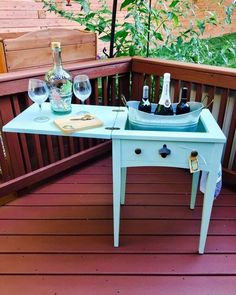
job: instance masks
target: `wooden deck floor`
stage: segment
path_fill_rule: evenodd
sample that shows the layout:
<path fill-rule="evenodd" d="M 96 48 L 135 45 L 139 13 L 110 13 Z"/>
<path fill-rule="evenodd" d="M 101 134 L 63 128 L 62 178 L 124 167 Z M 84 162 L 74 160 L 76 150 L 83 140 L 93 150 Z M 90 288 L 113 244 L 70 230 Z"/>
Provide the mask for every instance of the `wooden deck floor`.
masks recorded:
<path fill-rule="evenodd" d="M 0 295 L 13 295 L 82 294 L 127 294 L 204 295 L 234 295 L 236 290 L 236 193 L 224 187 L 221 195 L 215 202 L 206 247 L 206 254 L 197 255 L 200 224 L 202 196 L 199 192 L 196 210 L 192 211 L 188 208 L 191 177 L 185 170 L 165 168 L 129 168 L 126 203 L 122 210 L 120 248 L 113 248 L 112 223 L 112 190 L 111 157 L 109 156 L 55 179 L 51 179 L 48 183 L 33 189 L 18 199 L 0 208 Z"/>

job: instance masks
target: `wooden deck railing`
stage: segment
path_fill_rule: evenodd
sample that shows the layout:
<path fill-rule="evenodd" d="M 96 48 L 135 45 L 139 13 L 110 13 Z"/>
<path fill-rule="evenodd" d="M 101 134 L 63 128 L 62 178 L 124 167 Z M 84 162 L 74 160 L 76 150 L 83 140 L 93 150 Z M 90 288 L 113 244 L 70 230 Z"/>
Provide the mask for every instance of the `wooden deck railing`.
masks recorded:
<path fill-rule="evenodd" d="M 236 183 L 236 137 L 235 133 L 236 119 L 236 70 L 216 67 L 212 67 L 153 59 L 135 58 L 124 57 L 115 59 L 86 62 L 69 66 L 68 70 L 74 75 L 81 73 L 87 73 L 91 79 L 93 91 L 89 103 L 93 104 L 114 105 L 121 105 L 120 94 L 123 93 L 127 99 L 131 98 L 135 100 L 140 98 L 144 81 L 151 86 L 153 99 L 157 102 L 159 95 L 160 79 L 164 72 L 170 72 L 172 79 L 172 95 L 174 101 L 178 101 L 180 86 L 188 86 L 190 99 L 199 101 L 207 95 L 207 105 L 214 97 L 214 102 L 209 107 L 227 137 L 227 142 L 224 153 L 223 165 L 225 182 Z M 5 133 L 1 136 L 0 162 L 3 182 L 0 186 L 0 197 L 63 171 L 110 149 L 109 142 L 99 140 L 83 139 L 78 139 L 63 137 L 15 134 Z M 0 127 L 6 123 L 25 109 L 30 103 L 27 94 L 28 78 L 33 77 L 43 78 L 47 69 L 40 69 L 9 73 L 0 75 Z"/>

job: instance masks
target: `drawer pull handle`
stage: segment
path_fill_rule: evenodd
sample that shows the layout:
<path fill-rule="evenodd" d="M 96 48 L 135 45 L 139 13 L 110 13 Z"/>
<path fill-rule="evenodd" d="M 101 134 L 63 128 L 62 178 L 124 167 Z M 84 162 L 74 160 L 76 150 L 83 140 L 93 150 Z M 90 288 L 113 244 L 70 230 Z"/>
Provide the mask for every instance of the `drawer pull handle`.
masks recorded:
<path fill-rule="evenodd" d="M 136 148 L 135 150 L 135 154 L 139 155 L 140 153 L 141 155 L 141 151 L 142 152 L 140 148 Z"/>
<path fill-rule="evenodd" d="M 166 158 L 169 154 L 170 156 L 171 151 L 172 150 L 168 149 L 166 144 L 164 144 L 162 148 L 159 150 L 159 154 L 160 154 L 162 158 Z"/>

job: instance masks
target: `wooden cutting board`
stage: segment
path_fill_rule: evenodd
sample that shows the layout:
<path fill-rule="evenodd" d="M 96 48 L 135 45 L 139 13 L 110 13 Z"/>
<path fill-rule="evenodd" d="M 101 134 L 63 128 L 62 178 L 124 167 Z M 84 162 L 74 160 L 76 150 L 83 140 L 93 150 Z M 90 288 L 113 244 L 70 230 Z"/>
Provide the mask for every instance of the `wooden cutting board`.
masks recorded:
<path fill-rule="evenodd" d="M 93 115 L 88 113 L 84 114 L 86 115 L 77 115 L 55 119 L 54 122 L 56 125 L 62 132 L 67 134 L 82 130 L 99 127 L 103 125 L 103 123 L 100 119 Z"/>

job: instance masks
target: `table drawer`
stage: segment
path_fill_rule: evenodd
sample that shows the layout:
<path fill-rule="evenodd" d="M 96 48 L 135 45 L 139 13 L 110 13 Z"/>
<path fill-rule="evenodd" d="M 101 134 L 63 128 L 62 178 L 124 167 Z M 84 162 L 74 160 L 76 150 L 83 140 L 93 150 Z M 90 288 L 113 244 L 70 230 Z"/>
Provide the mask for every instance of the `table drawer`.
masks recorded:
<path fill-rule="evenodd" d="M 189 167 L 189 157 L 192 151 L 197 151 L 198 155 L 198 160 L 200 169 L 204 170 L 204 168 L 212 162 L 213 145 L 206 143 L 182 142 L 157 141 L 127 140 L 121 140 L 121 161 L 123 166 L 154 166 L 152 165 L 169 166 L 187 168 Z M 165 157 L 165 155 L 161 155 L 160 151 L 164 145 L 171 153 Z"/>

